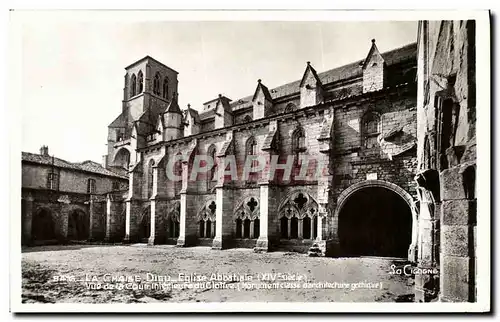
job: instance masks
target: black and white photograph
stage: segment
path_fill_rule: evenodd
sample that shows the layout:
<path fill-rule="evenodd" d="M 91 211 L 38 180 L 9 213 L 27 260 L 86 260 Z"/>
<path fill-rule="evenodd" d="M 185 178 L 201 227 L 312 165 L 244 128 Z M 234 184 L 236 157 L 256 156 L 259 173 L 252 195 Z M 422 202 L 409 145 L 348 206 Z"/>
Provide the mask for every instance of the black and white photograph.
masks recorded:
<path fill-rule="evenodd" d="M 67 310 L 87 312 L 154 312 L 233 311 L 242 312 L 425 311 L 482 312 L 490 310 L 489 116 L 490 112 L 489 12 L 412 12 L 175 11 L 55 11 L 15 10 L 10 13 L 13 100 L 19 123 L 12 150 L 11 207 L 11 307 L 18 312 L 63 312 Z"/>

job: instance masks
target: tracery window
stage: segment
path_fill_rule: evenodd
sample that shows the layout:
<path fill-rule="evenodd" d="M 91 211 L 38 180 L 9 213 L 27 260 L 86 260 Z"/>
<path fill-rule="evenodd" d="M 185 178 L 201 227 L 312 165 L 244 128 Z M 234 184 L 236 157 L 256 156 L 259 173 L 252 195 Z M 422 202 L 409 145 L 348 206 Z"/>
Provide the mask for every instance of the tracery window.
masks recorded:
<path fill-rule="evenodd" d="M 215 201 L 208 201 L 203 207 L 198 214 L 198 218 L 199 228 L 198 234 L 200 238 L 214 238 L 216 234 L 216 205 Z"/>
<path fill-rule="evenodd" d="M 168 81 L 169 81 L 167 77 L 166 77 L 163 82 L 163 96 L 161 96 L 165 99 L 168 99 L 168 94 L 169 90 Z"/>
<path fill-rule="evenodd" d="M 134 74 L 133 73 L 131 77 L 130 92 L 130 97 L 132 97 L 136 95 L 136 88 L 137 84 L 136 79 L 136 75 Z"/>
<path fill-rule="evenodd" d="M 154 77 L 153 84 L 153 94 L 158 95 L 160 95 L 160 74 L 158 73 L 156 73 Z"/>
<path fill-rule="evenodd" d="M 137 94 L 139 94 L 143 92 L 143 76 L 142 71 L 139 71 L 137 79 Z"/>
<path fill-rule="evenodd" d="M 258 199 L 254 197 L 248 197 L 238 204 L 234 211 L 233 218 L 234 218 L 235 228 L 234 230 L 235 238 L 254 239 L 259 238 L 260 234 L 260 212 Z"/>
<path fill-rule="evenodd" d="M 280 206 L 279 210 L 280 224 L 280 237 L 283 239 L 314 239 L 317 237 L 318 213 L 318 205 L 308 194 L 301 192 L 296 192 L 285 200 Z"/>

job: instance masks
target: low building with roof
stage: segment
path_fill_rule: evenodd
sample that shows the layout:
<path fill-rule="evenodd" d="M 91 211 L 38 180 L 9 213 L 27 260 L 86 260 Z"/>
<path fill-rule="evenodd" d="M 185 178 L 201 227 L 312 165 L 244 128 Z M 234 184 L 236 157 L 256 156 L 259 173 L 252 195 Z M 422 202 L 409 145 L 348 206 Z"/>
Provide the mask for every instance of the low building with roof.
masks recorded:
<path fill-rule="evenodd" d="M 82 240 L 104 240 L 109 233 L 112 225 L 111 218 L 107 218 L 107 204 L 109 199 L 118 200 L 124 199 L 128 190 L 128 174 L 124 168 L 106 169 L 100 164 L 90 160 L 77 163 L 67 161 L 49 154 L 48 146 L 42 146 L 39 154 L 22 152 L 22 244 L 33 244 Z"/>

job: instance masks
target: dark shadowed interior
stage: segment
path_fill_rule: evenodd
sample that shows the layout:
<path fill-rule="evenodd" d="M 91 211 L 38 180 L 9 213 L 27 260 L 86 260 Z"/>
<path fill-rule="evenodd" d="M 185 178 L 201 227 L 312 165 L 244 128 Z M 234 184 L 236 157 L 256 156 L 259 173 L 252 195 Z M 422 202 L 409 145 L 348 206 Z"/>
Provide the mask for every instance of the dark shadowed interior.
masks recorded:
<path fill-rule="evenodd" d="M 388 189 L 377 187 L 361 189 L 349 197 L 339 214 L 339 237 L 341 249 L 344 256 L 373 256 L 396 257 L 404 258 L 408 256 L 408 249 L 411 242 L 412 216 L 409 206 L 399 195 Z"/>

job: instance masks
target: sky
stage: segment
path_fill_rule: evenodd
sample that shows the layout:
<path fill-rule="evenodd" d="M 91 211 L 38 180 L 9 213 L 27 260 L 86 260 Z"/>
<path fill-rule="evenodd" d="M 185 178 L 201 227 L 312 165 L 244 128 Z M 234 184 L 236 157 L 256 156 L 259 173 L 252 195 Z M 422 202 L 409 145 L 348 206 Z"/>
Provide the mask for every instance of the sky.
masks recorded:
<path fill-rule="evenodd" d="M 200 111 L 203 103 L 214 98 L 220 93 L 234 100 L 253 94 L 259 79 L 270 88 L 301 79 L 308 60 L 319 73 L 366 57 L 374 37 L 381 53 L 417 41 L 417 21 L 347 22 L 320 21 L 316 22 L 238 21 L 143 21 L 139 22 L 48 20 L 43 23 L 39 20 L 24 20 L 19 34 L 21 51 L 20 100 L 22 124 L 21 151 L 37 153 L 42 145 L 47 145 L 51 155 L 73 162 L 92 160 L 100 163 L 106 150 L 107 126 L 121 113 L 125 72 L 124 67 L 145 56 L 149 55 L 179 72 L 179 105 L 184 109 L 188 103 Z"/>

